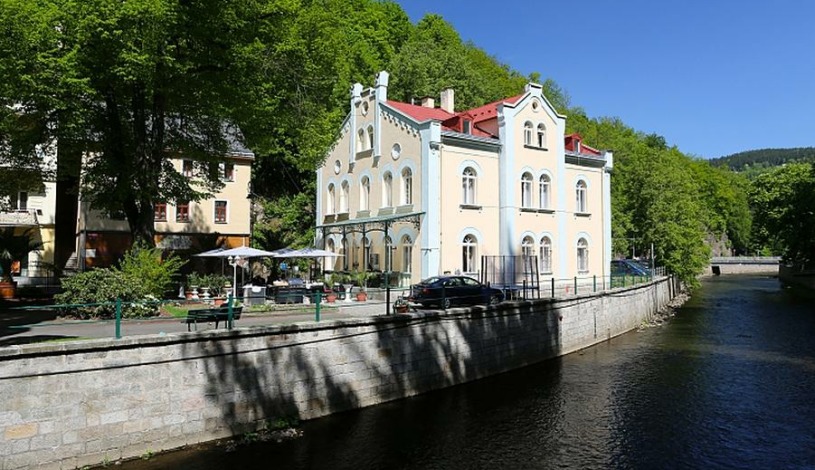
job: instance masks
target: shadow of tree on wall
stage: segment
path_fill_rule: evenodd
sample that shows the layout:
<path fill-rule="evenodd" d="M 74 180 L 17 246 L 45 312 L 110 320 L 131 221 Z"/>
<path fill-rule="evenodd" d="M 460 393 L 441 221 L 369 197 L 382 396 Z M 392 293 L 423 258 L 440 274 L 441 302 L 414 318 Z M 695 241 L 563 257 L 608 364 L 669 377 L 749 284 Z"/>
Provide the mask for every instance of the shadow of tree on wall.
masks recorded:
<path fill-rule="evenodd" d="M 549 300 L 505 303 L 496 307 L 477 307 L 440 312 L 287 326 L 271 330 L 263 328 L 236 330 L 218 337 L 183 343 L 183 357 L 199 359 L 179 363 L 198 370 L 180 371 L 190 380 L 205 380 L 206 402 L 216 408 L 206 412 L 205 427 L 207 432 L 239 434 L 256 429 L 264 422 L 282 418 L 310 419 L 333 413 L 398 399 L 508 371 L 557 356 L 561 350 L 559 317 Z"/>

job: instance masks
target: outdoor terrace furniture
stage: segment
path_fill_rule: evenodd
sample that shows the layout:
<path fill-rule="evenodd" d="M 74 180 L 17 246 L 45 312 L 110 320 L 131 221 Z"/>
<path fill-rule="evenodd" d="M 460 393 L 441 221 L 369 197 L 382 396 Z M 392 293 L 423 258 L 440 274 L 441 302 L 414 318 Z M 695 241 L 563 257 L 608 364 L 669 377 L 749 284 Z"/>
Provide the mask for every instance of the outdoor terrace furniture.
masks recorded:
<path fill-rule="evenodd" d="M 190 324 L 194 324 L 197 332 L 197 322 L 215 322 L 215 327 L 218 328 L 219 323 L 222 321 L 226 323 L 228 322 L 229 314 L 229 307 L 225 305 L 221 306 L 201 309 L 192 309 L 187 312 L 187 317 L 184 319 L 190 332 Z M 242 307 L 232 307 L 232 317 L 234 321 L 240 318 L 242 311 Z"/>

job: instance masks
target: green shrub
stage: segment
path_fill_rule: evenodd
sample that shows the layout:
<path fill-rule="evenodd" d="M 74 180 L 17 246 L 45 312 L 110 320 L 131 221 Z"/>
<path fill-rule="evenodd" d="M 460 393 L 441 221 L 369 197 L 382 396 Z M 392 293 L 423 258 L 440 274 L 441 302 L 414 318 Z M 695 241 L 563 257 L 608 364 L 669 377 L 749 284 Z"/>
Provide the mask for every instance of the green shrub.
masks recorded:
<path fill-rule="evenodd" d="M 136 246 L 127 252 L 117 268 L 97 269 L 66 278 L 62 282 L 63 292 L 55 296 L 55 303 L 60 304 L 89 304 L 110 303 L 105 305 L 65 308 L 60 309 L 64 315 L 82 319 L 91 318 L 113 318 L 115 314 L 115 299 L 122 299 L 122 316 L 126 318 L 131 317 L 142 317 L 158 315 L 159 311 L 156 301 L 160 298 L 171 288 L 174 277 L 184 262 L 173 255 L 162 261 L 161 250 Z"/>
<path fill-rule="evenodd" d="M 155 248 L 146 248 L 142 246 L 135 246 L 124 255 L 119 265 L 119 270 L 126 275 L 139 280 L 143 285 L 145 293 L 162 299 L 168 291 L 172 289 L 174 278 L 185 262 L 173 254 L 162 260 L 162 250 Z"/>
<path fill-rule="evenodd" d="M 114 302 L 117 298 L 123 300 L 122 317 L 128 317 L 154 316 L 158 313 L 157 305 L 139 306 L 131 303 L 148 301 L 156 299 L 148 294 L 142 282 L 116 269 L 95 269 L 66 278 L 62 280 L 63 292 L 55 296 L 55 303 L 60 304 L 94 304 Z M 111 304 L 93 306 L 64 308 L 59 309 L 64 315 L 82 319 L 93 318 L 113 318 L 115 314 L 115 305 Z"/>

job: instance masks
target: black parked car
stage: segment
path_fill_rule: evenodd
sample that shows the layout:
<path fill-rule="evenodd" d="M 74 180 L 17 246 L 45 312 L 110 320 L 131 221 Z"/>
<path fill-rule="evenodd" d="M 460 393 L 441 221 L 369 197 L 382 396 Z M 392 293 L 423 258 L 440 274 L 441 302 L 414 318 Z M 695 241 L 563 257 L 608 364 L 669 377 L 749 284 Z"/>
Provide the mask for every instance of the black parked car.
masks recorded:
<path fill-rule="evenodd" d="M 424 307 L 435 305 L 446 309 L 453 305 L 496 304 L 504 300 L 504 295 L 501 290 L 492 288 L 466 276 L 434 276 L 412 286 L 410 300 L 411 302 L 420 304 Z"/>

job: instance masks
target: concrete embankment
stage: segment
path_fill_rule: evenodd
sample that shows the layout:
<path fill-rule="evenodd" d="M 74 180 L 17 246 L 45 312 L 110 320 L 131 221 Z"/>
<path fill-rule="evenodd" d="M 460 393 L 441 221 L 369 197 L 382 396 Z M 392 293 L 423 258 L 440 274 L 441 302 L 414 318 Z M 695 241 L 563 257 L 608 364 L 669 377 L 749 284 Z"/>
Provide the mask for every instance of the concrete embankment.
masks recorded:
<path fill-rule="evenodd" d="M 506 303 L 497 306 L 293 325 L 126 338 L 68 343 L 24 345 L 0 349 L 0 469 L 37 468 L 71 468 L 131 457 L 252 431 L 278 417 L 316 418 L 344 410 L 368 406 L 482 378 L 576 351 L 632 330 L 650 319 L 679 292 L 672 278 L 663 278 L 647 284 L 590 295 Z"/>

